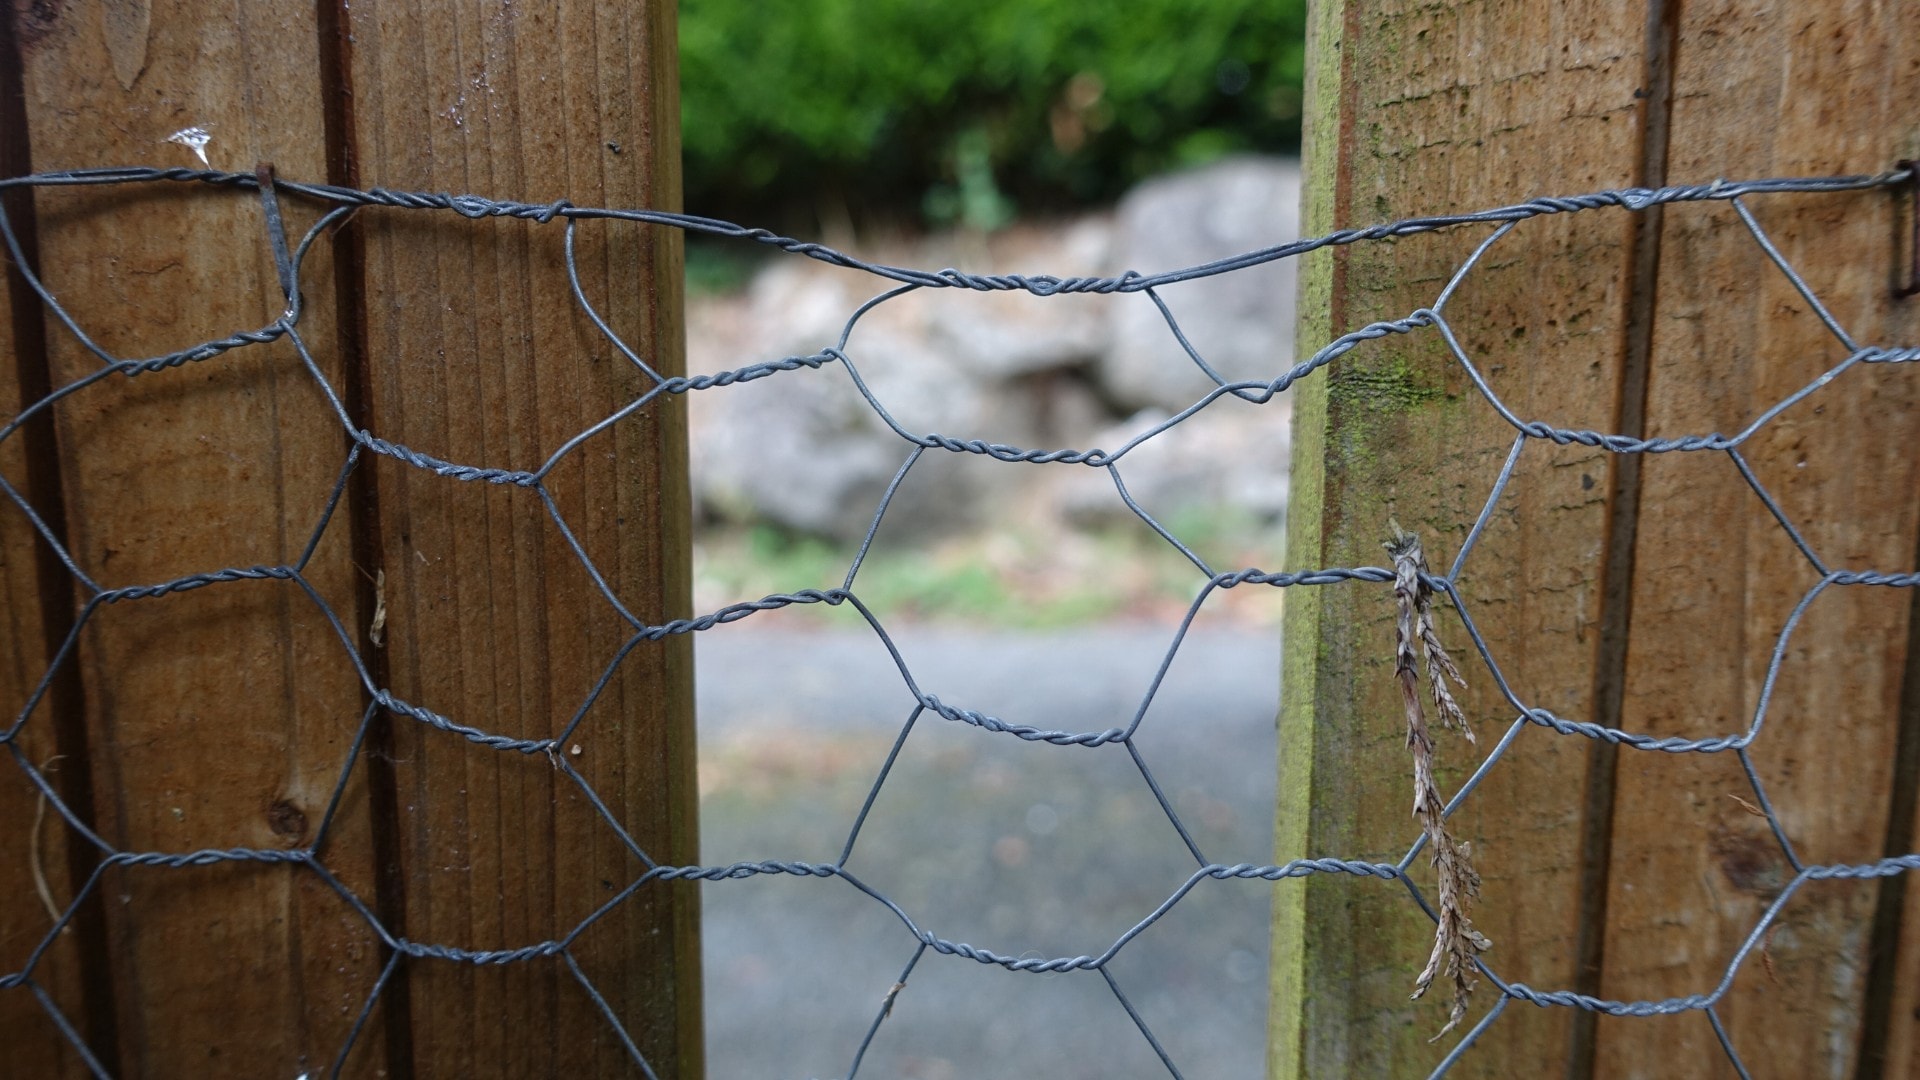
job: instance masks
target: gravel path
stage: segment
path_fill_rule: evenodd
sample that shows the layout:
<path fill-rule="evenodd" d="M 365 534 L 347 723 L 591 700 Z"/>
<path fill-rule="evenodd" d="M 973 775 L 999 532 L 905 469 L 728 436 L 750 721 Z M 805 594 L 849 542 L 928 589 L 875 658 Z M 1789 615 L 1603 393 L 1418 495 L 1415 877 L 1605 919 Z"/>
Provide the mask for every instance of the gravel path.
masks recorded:
<path fill-rule="evenodd" d="M 926 717 L 912 731 L 846 865 L 937 935 L 1006 953 L 1051 956 L 1097 954 L 1176 889 L 1196 865 L 1123 748 L 1053 747 Z M 736 625 L 697 636 L 704 860 L 834 859 L 913 701 L 891 659 L 871 633 Z M 839 880 L 760 878 L 705 886 L 706 992 L 710 1075 L 726 1077 L 844 1077 L 854 1050 L 918 943 L 892 913 Z M 1096 972 L 1035 976 L 928 953 L 916 969 L 861 1067 L 871 1078 L 1164 1076 L 1163 1068 Z M 1208 629 L 1187 637 L 1135 742 L 1208 862 L 1270 861 L 1279 644 L 1271 631 Z M 1265 1051 L 1268 884 L 1206 881 L 1112 962 L 1109 969 L 1186 1077 L 1259 1075 Z M 1047 729 L 1098 730 L 1127 724 L 1168 648 L 1170 628 L 1101 627 L 1054 633 L 979 632 L 906 625 L 895 640 L 921 688 L 952 704 Z"/>

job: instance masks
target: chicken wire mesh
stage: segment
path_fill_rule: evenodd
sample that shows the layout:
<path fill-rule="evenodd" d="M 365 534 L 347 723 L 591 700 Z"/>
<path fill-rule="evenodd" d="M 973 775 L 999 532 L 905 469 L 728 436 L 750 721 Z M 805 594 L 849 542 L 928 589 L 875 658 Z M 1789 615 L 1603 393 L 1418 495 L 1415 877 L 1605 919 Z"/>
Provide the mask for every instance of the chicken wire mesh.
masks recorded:
<path fill-rule="evenodd" d="M 1632 1018 L 1703 1012 L 1735 1070 L 1748 1075 L 1715 1008 L 1796 891 L 1824 881 L 1887 877 L 1920 867 L 1920 853 L 1855 865 L 1805 864 L 1794 849 L 1748 753 L 1763 730 L 1776 677 L 1802 614 L 1828 588 L 1920 588 L 1920 574 L 1834 567 L 1809 544 L 1743 457 L 1742 447 L 1785 410 L 1820 392 L 1855 366 L 1920 362 L 1920 347 L 1862 344 L 1836 320 L 1763 230 L 1747 200 L 1771 194 L 1864 192 L 1916 181 L 1905 165 L 1880 175 L 1773 179 L 1607 191 L 1350 229 L 1163 273 L 1067 278 L 922 270 L 872 263 L 825 246 L 690 215 L 290 182 L 270 176 L 183 169 L 122 168 L 55 172 L 0 181 L 0 188 L 176 183 L 223 198 L 237 191 L 257 197 L 287 310 L 272 323 L 157 356 L 124 359 L 97 344 L 34 272 L 13 224 L 0 215 L 12 261 L 50 315 L 101 362 L 95 370 L 25 407 L 0 430 L 2 443 L 60 402 L 110 377 L 169 378 L 231 351 L 283 340 L 291 344 L 344 432 L 344 464 L 298 558 L 284 564 L 222 567 L 146 585 L 106 588 L 76 560 L 35 506 L 4 476 L 0 488 L 55 555 L 84 596 L 71 633 L 1 738 L 18 770 L 73 833 L 99 851 L 98 865 L 18 970 L 0 977 L 0 992 L 30 994 L 94 1073 L 106 1075 L 101 1061 L 37 976 L 48 950 L 112 867 L 175 869 L 226 863 L 291 864 L 335 893 L 386 947 L 384 965 L 331 1066 L 338 1075 L 397 969 L 410 959 L 499 966 L 553 958 L 579 983 L 642 1074 L 655 1072 L 572 951 L 581 934 L 653 883 L 674 880 L 722 883 L 779 875 L 836 880 L 897 917 L 909 957 L 847 1059 L 853 1077 L 914 974 L 931 955 L 1000 968 L 1015 976 L 1068 975 L 1099 979 L 1169 1074 L 1181 1069 L 1114 976 L 1110 962 L 1195 890 L 1223 880 L 1286 882 L 1316 874 L 1399 883 L 1408 901 L 1438 921 L 1446 915 L 1409 876 L 1431 837 L 1422 831 L 1395 863 L 1323 854 L 1284 862 L 1215 860 L 1183 822 L 1135 739 L 1175 657 L 1210 596 L 1230 589 L 1361 588 L 1417 590 L 1410 566 L 1313 567 L 1282 572 L 1213 566 L 1130 495 L 1121 468 L 1128 454 L 1228 397 L 1263 405 L 1365 343 L 1396 335 L 1434 333 L 1515 437 L 1487 499 L 1443 575 L 1418 570 L 1419 591 L 1442 597 L 1514 716 L 1471 774 L 1444 802 L 1445 816 L 1460 810 L 1526 727 L 1662 754 L 1734 754 L 1792 874 L 1710 988 L 1662 1000 L 1617 1001 L 1501 979 L 1497 962 L 1474 956 L 1475 973 L 1494 988 L 1492 1003 L 1438 1064 L 1435 1076 L 1449 1069 L 1514 1002 Z M 1753 715 L 1743 729 L 1705 738 L 1656 737 L 1565 718 L 1527 703 L 1510 683 L 1456 586 L 1529 444 L 1539 442 L 1596 448 L 1615 454 L 1724 453 L 1818 577 L 1781 628 Z M 82 628 L 103 608 L 250 580 L 289 582 L 322 611 L 358 674 L 367 704 L 328 806 L 305 847 L 233 847 L 174 852 L 122 850 L 93 829 L 21 747 L 62 665 L 72 664 Z M 882 621 L 857 594 L 858 577 L 894 495 L 929 450 L 1012 463 L 1103 468 L 1119 501 L 1192 566 L 1198 587 L 1142 699 L 1125 722 L 1094 731 L 1054 730 L 951 704 L 922 689 Z M 1498 395 L 1448 322 L 1445 309 L 1462 283 L 1514 229 L 1537 217 L 1707 201 L 1729 202 L 1759 252 L 1789 283 L 1847 352 L 1839 364 L 1764 410 L 1740 431 L 1650 438 L 1565 427 L 1519 415 Z M 906 716 L 832 862 L 773 860 L 715 865 L 660 865 L 650 858 L 565 752 L 626 653 L 645 642 L 721 629 L 761 612 L 802 605 L 852 608 L 888 652 L 906 692 Z M 526 221 L 565 229 L 566 273 L 577 308 L 652 386 L 535 464 L 447 461 L 359 426 L 301 337 L 301 273 L 309 252 L 351 214 L 368 207 Z M 607 583 L 545 484 L 555 469 L 590 440 L 665 398 L 825 368 L 844 371 L 848 386 L 900 439 L 905 453 L 839 586 L 777 593 L 688 618 L 648 624 Z M 342 502 L 350 477 L 372 457 L 388 458 L 449 482 L 513 486 L 533 492 L 596 589 L 626 625 L 627 642 L 559 733 L 549 738 L 514 737 L 400 698 L 378 682 L 343 621 L 304 573 Z M 1034 956 L 946 939 L 849 868 L 863 829 L 911 733 L 930 720 L 1041 745 L 1034 752 L 1123 754 L 1192 858 L 1192 873 L 1165 900 L 1096 954 Z M 381 713 L 505 755 L 544 755 L 646 867 L 564 935 L 506 949 L 416 941 L 392 930 L 328 865 L 328 838 L 370 726 Z M 907 428 L 862 379 L 852 341 L 863 316 L 910 291 L 942 289 L 1027 293 L 1036 296 L 1146 294 L 1187 359 L 1215 385 L 1199 401 L 1114 449 L 1035 449 Z M 617 335 L 583 292 L 573 257 L 576 226 L 595 219 L 621 220 L 743 240 L 866 274 L 889 284 L 849 315 L 836 342 L 816 351 L 703 375 L 665 377 Z M 1343 245 L 1466 227 L 1491 227 L 1425 308 L 1343 334 L 1270 381 L 1229 381 L 1194 346 L 1159 289 Z M 289 237 L 279 199 L 298 198 L 320 209 L 318 221 L 299 238 Z"/>

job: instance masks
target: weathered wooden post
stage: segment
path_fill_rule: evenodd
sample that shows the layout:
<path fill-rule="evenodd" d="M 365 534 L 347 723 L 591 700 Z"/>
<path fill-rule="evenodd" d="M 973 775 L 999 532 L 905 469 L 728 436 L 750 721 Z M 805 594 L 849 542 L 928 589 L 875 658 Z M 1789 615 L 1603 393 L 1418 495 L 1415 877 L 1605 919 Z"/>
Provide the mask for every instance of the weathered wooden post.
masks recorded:
<path fill-rule="evenodd" d="M 1882 172 L 1920 149 L 1920 9 L 1910 5 L 1757 6 L 1728 3 L 1397 3 L 1327 0 L 1311 15 L 1305 232 L 1603 189 L 1752 177 Z M 1532 441 L 1459 583 L 1466 604 L 1522 699 L 1564 717 L 1659 736 L 1710 737 L 1746 728 L 1784 620 L 1818 577 L 1724 453 L 1631 455 Z M 1529 727 L 1455 818 L 1486 880 L 1474 921 L 1495 943 L 1487 959 L 1508 980 L 1629 1001 L 1708 992 L 1792 871 L 1762 818 L 1735 754 L 1651 754 Z M 1723 201 L 1635 213 L 1611 209 L 1523 223 L 1467 280 L 1447 311 L 1465 346 L 1522 418 L 1625 434 L 1731 433 L 1847 355 Z M 1475 390 L 1434 333 L 1364 344 L 1297 392 L 1291 566 L 1381 565 L 1390 515 L 1419 533 L 1442 572 L 1489 493 L 1515 435 Z M 1905 590 L 1841 589 L 1823 593 L 1792 640 L 1752 762 L 1803 862 L 1859 863 L 1913 851 L 1915 687 L 1920 681 Z M 1392 662 L 1392 601 L 1378 586 L 1344 585 L 1289 596 L 1280 768 L 1279 854 L 1397 860 L 1415 836 Z M 1746 964 L 1716 1011 L 1737 1050 L 1772 1076 L 1903 1075 L 1914 1066 L 1918 890 L 1872 882 L 1823 882 L 1795 894 L 1761 960 Z M 1396 883 L 1310 878 L 1276 888 L 1272 1063 L 1276 1076 L 1425 1075 L 1465 1029 L 1428 1046 L 1445 1019 L 1445 1000 L 1407 1001 L 1433 929 Z M 1920 532 L 1920 369 L 1864 365 L 1772 422 L 1740 452 L 1810 545 L 1837 568 L 1912 571 Z M 1894 298 L 1905 192 L 1750 199 L 1757 220 L 1857 341 L 1898 345 L 1920 337 L 1920 301 Z M 1450 1076 L 1732 1076 L 1704 1013 L 1640 1020 L 1514 1003 Z M 1303 268 L 1302 347 L 1426 306 L 1487 230 L 1475 228 L 1316 252 Z M 1442 743 L 1442 787 L 1454 791 L 1514 716 L 1479 663 L 1465 664 L 1480 744 Z M 1440 633 L 1459 653 L 1468 644 L 1457 620 L 1442 615 Z M 1498 992 L 1483 980 L 1469 1024 L 1491 1008 Z"/>
<path fill-rule="evenodd" d="M 6 173 L 131 164 L 199 165 L 170 134 L 199 126 L 212 168 L 247 173 L 265 161 L 285 180 L 674 210 L 680 199 L 674 7 L 667 3 L 221 5 L 182 1 L 10 7 L 0 62 L 0 141 Z M 246 580 L 100 607 L 15 745 L 108 845 L 125 852 L 310 846 L 370 699 L 319 608 L 289 581 Z M 569 295 L 564 225 L 370 208 L 322 238 L 304 266 L 301 335 L 358 428 L 445 460 L 527 470 L 645 386 Z M 561 732 L 631 631 L 602 598 L 534 490 L 440 477 L 384 456 L 364 455 L 304 574 L 347 628 L 381 689 L 471 727 L 539 740 Z M 310 868 L 245 861 L 191 868 L 110 867 L 33 976 L 111 1074 L 287 1076 L 326 1073 L 392 951 Z M 0 466 L 103 587 L 143 584 L 225 567 L 294 562 L 308 540 L 351 443 L 285 339 L 80 391 L 0 447 Z M 354 765 L 319 858 L 399 939 L 472 951 L 513 949 L 559 938 L 645 868 L 547 756 L 502 752 L 380 712 Z M 630 1067 L 627 1051 L 569 966 L 576 961 L 660 1077 L 702 1074 L 696 887 L 648 885 L 557 956 L 503 965 L 403 956 L 346 1061 L 347 1075 L 612 1075 Z M 49 289 L 113 356 L 142 358 L 274 321 L 286 305 L 255 192 L 150 184 L 10 192 L 5 206 Z M 684 414 L 671 396 L 597 438 L 547 478 L 555 506 L 621 600 L 650 623 L 688 614 Z M 571 741 L 568 759 L 653 860 L 680 864 L 696 858 L 690 644 L 683 636 L 628 656 Z M 57 911 L 77 896 L 105 854 L 60 821 L 11 762 L 0 765 L 0 971 L 16 971 L 53 922 L 34 882 Z M 588 221 L 574 235 L 581 287 L 625 341 L 668 376 L 682 369 L 680 236 L 674 231 Z M 14 505 L 0 505 L 0 690 L 10 724 L 71 629 L 85 595 Z M 0 321 L 0 410 L 14 412 L 100 364 L 13 277 Z M 81 1076 L 86 1066 L 27 987 L 0 991 L 0 1036 L 8 1075 Z M 283 196 L 295 239 L 321 208 Z"/>

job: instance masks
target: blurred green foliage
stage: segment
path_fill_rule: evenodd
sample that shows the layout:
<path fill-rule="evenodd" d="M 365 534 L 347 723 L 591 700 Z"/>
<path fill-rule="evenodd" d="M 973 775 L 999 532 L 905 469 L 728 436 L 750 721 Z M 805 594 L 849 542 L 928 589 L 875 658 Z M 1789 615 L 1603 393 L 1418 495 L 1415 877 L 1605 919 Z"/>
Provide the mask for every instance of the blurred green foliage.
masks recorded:
<path fill-rule="evenodd" d="M 1143 176 L 1242 150 L 1289 151 L 1298 146 L 1305 0 L 815 0 L 681 0 L 680 43 L 687 207 L 697 213 L 761 221 L 816 215 L 823 224 L 882 215 L 993 229 L 1014 213 L 1111 200 Z"/>

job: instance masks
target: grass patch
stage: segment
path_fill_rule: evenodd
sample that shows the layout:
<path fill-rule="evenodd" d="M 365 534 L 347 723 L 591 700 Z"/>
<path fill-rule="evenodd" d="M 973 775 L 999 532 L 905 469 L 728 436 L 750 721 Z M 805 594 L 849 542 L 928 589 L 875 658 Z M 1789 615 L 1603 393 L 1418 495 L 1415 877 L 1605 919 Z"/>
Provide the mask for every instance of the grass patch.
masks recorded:
<path fill-rule="evenodd" d="M 963 535 L 911 547 L 876 545 L 861 566 L 853 591 L 882 618 L 1022 629 L 1049 629 L 1128 619 L 1162 619 L 1182 612 L 1205 583 L 1205 575 L 1158 536 L 1141 526 L 1124 523 L 1092 529 L 1020 529 Z M 695 543 L 696 609 L 703 611 L 773 593 L 842 585 L 853 548 L 763 525 L 705 531 Z M 1281 527 L 1240 513 L 1193 513 L 1179 515 L 1167 526 L 1217 570 L 1279 566 Z M 1255 616 L 1256 621 L 1278 620 L 1277 604 Z"/>

